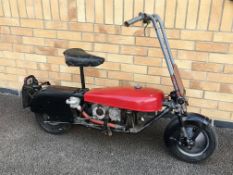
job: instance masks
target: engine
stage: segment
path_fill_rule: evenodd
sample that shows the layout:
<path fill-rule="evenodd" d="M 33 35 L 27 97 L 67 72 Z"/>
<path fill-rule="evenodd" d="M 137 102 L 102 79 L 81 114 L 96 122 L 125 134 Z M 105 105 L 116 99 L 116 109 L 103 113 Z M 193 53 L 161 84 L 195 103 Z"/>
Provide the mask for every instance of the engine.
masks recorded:
<path fill-rule="evenodd" d="M 99 120 L 110 119 L 112 121 L 117 122 L 121 122 L 121 110 L 119 108 L 115 108 L 107 106 L 105 106 L 97 104 L 93 104 L 92 107 L 92 113 L 93 117 L 99 119 Z"/>

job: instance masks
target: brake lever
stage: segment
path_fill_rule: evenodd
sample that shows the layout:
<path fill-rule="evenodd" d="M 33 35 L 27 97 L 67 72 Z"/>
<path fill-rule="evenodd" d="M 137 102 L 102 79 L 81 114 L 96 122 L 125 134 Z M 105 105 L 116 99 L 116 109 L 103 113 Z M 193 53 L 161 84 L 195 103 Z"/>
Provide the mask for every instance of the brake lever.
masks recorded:
<path fill-rule="evenodd" d="M 146 38 L 146 30 L 147 28 L 150 23 L 149 21 L 144 21 L 142 22 L 147 25 L 144 26 L 144 35 Z"/>

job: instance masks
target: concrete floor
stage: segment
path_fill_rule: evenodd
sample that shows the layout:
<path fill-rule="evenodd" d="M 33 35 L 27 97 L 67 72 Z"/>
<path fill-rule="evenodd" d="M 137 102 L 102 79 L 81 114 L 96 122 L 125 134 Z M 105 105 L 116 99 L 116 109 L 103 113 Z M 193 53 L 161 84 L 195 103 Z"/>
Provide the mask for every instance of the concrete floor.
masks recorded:
<path fill-rule="evenodd" d="M 21 175 L 42 174 L 47 175 L 54 174 L 91 174 L 100 174 L 115 175 L 119 174 L 123 175 L 136 174 L 142 175 L 147 174 L 170 174 L 174 175 L 189 174 L 201 174 L 205 175 L 210 174 L 222 174 L 227 175 L 233 174 L 233 130 L 227 129 L 217 129 L 217 133 L 219 138 L 219 148 L 211 158 L 200 164 L 188 164 L 173 158 L 165 149 L 162 137 L 166 121 L 157 122 L 152 126 L 141 133 L 134 135 L 122 134 L 114 133 L 112 137 L 106 136 L 100 132 L 92 129 L 88 129 L 80 126 L 73 127 L 71 131 L 63 135 L 55 136 L 47 133 L 40 129 L 36 122 L 33 114 L 28 110 L 22 109 L 20 98 L 15 96 L 4 95 L 0 95 L 0 174 L 14 174 Z"/>

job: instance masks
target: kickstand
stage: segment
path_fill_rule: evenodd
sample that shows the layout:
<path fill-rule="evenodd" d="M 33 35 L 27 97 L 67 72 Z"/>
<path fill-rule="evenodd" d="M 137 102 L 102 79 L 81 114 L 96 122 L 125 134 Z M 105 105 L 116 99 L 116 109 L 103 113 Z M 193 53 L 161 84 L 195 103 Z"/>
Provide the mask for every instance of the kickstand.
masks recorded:
<path fill-rule="evenodd" d="M 106 127 L 105 131 L 104 129 L 104 134 L 110 136 L 112 136 L 112 132 L 110 128 L 111 127 Z"/>

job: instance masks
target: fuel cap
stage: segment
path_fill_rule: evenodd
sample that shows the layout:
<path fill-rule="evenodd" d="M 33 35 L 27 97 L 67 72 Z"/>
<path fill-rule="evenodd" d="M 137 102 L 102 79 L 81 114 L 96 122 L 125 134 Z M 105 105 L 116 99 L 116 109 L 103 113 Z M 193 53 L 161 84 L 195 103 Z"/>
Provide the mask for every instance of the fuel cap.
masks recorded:
<path fill-rule="evenodd" d="M 141 89 L 143 87 L 139 84 L 137 84 L 133 87 L 136 89 Z"/>

